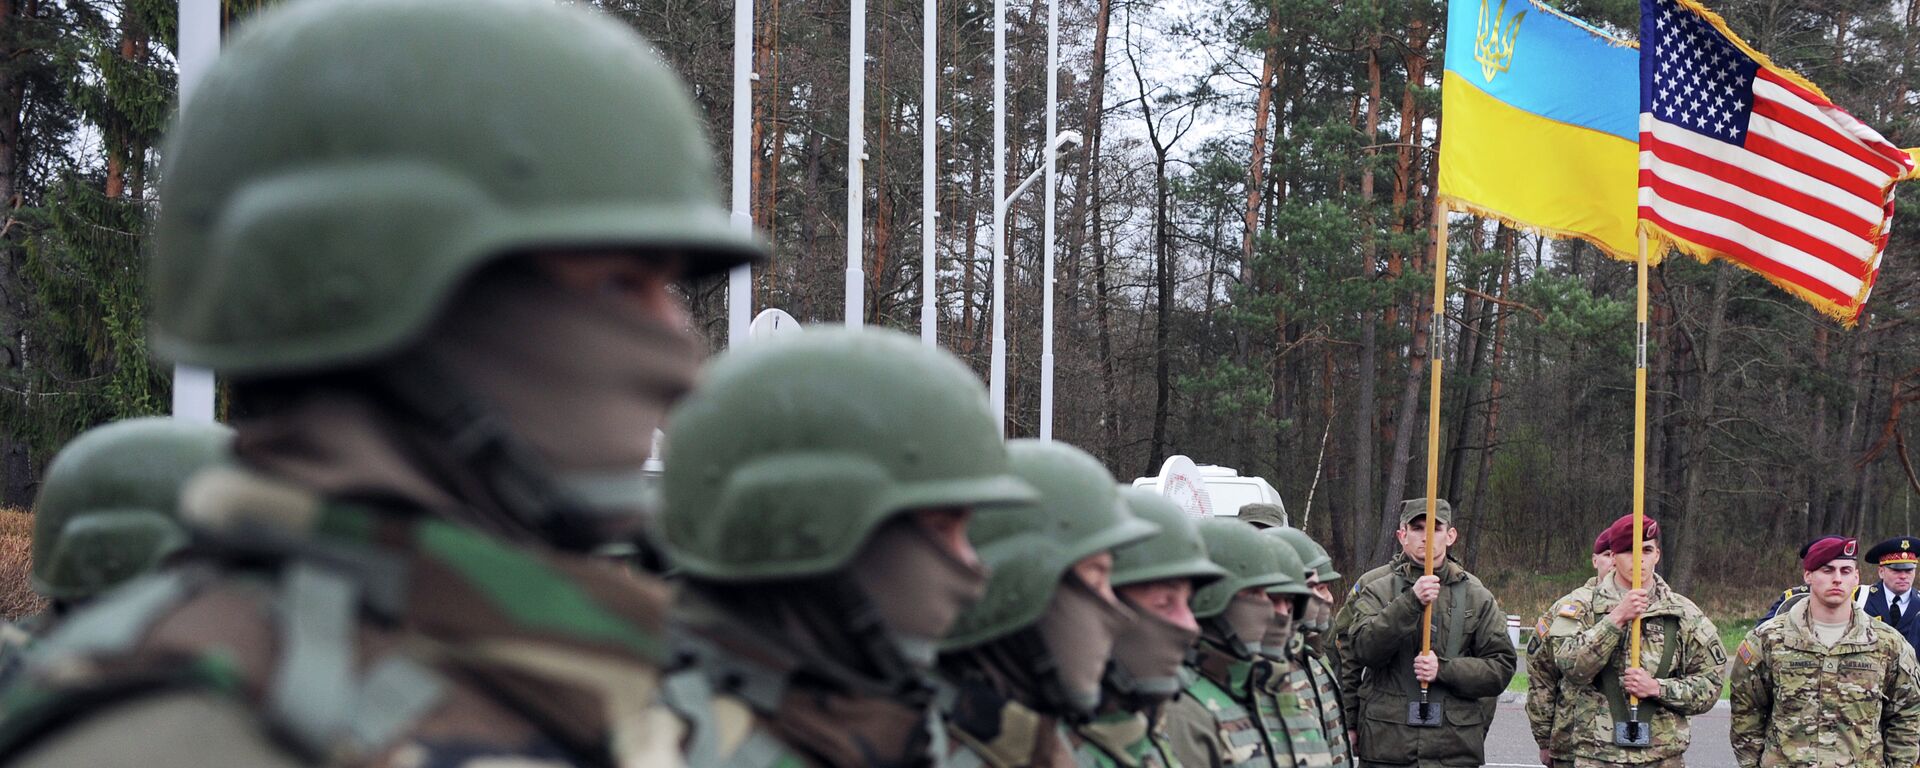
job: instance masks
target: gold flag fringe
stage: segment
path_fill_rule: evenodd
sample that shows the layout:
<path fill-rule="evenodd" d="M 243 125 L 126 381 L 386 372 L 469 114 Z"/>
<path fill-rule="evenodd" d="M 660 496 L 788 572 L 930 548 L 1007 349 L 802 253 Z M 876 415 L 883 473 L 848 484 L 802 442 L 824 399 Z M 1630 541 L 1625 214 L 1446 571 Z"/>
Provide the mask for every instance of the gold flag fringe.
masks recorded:
<path fill-rule="evenodd" d="M 1648 233 L 1650 265 L 1655 257 L 1670 248 L 1704 263 L 1720 260 L 1757 275 L 1849 329 L 1855 326 L 1874 283 L 1877 272 L 1868 275 L 1851 306 L 1832 301 L 1799 286 L 1779 280 L 1751 268 L 1729 255 L 1688 241 L 1666 230 L 1656 222 L 1640 219 L 1640 226 Z"/>
<path fill-rule="evenodd" d="M 1591 234 L 1531 224 L 1493 208 L 1466 200 L 1454 195 L 1436 195 L 1451 210 L 1498 221 L 1509 228 L 1553 239 L 1585 241 L 1610 258 L 1626 262 L 1636 262 L 1638 257 L 1636 253 L 1612 248 L 1599 238 Z M 1651 258 L 1650 265 L 1659 263 L 1658 258 Z"/>

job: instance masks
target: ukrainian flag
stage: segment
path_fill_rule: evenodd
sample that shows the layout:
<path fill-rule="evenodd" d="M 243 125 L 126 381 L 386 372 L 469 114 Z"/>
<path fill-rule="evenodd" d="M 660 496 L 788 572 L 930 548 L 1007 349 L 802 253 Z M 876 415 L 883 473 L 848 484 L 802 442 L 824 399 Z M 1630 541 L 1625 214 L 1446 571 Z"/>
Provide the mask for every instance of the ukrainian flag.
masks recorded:
<path fill-rule="evenodd" d="M 1517 227 L 1551 236 L 1584 239 L 1619 259 L 1637 259 L 1639 56 L 1634 44 L 1618 39 L 1533 0 L 1452 0 L 1448 9 L 1438 195 L 1455 209 L 1495 218 Z"/>

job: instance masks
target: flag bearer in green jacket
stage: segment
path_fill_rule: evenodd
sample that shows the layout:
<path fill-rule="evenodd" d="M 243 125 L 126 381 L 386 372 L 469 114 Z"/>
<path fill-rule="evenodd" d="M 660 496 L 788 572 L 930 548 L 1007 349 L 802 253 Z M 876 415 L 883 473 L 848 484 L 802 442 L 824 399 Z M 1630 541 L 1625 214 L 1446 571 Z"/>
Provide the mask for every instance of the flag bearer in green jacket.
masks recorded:
<path fill-rule="evenodd" d="M 1459 563 L 1446 557 L 1448 548 L 1458 540 L 1450 505 L 1442 499 L 1436 507 L 1433 577 L 1423 575 L 1427 552 L 1425 531 L 1426 499 L 1403 501 L 1397 535 L 1402 550 L 1390 562 L 1359 577 L 1334 625 L 1343 691 L 1355 731 L 1354 750 L 1360 766 L 1476 766 L 1483 763 L 1485 737 L 1500 695 L 1515 672 L 1516 653 L 1506 631 L 1504 615 L 1491 592 Z M 1419 702 L 1422 683 L 1428 685 L 1428 700 L 1439 705 L 1437 726 L 1412 725 L 1409 705 Z M 1420 654 L 1420 620 L 1427 605 L 1433 606 L 1432 654 Z"/>

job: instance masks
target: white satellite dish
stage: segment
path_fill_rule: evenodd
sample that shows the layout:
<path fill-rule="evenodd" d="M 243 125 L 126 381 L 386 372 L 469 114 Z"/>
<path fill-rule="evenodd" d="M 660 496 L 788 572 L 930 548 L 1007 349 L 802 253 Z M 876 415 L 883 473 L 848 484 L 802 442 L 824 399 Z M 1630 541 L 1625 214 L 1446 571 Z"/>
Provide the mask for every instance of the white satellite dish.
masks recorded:
<path fill-rule="evenodd" d="M 770 308 L 762 311 L 755 316 L 750 325 L 748 335 L 748 341 L 764 340 L 803 331 L 801 324 L 786 311 L 775 308 Z"/>
<path fill-rule="evenodd" d="M 1213 517 L 1213 503 L 1201 473 L 1196 464 L 1184 455 L 1174 455 L 1164 462 L 1157 480 L 1161 494 L 1191 516 L 1204 518 Z"/>

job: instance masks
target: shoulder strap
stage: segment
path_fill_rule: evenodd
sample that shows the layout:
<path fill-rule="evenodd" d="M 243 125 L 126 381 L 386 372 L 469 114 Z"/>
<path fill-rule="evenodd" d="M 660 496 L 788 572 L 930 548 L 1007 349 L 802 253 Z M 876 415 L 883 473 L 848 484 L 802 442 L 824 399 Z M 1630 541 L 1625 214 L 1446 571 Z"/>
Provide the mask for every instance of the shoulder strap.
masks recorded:
<path fill-rule="evenodd" d="M 1655 623 L 1662 628 L 1665 639 L 1658 663 L 1653 674 L 1657 678 L 1667 677 L 1671 673 L 1677 648 L 1681 641 L 1679 634 L 1679 616 L 1668 615 L 1656 618 Z"/>
<path fill-rule="evenodd" d="M 709 681 L 699 669 L 690 667 L 663 677 L 660 694 L 662 703 L 686 721 L 690 731 L 685 756 L 688 766 L 714 765 L 718 763 L 720 748 L 719 736 L 712 712 L 712 689 Z"/>
<path fill-rule="evenodd" d="M 1466 601 L 1465 600 L 1467 580 L 1463 578 L 1449 586 L 1448 595 L 1450 604 L 1449 621 L 1445 651 L 1447 658 L 1459 657 L 1464 643 Z"/>
<path fill-rule="evenodd" d="M 115 654 L 130 650 L 167 609 L 179 603 L 192 592 L 189 574 L 181 571 L 163 571 L 137 580 L 96 600 L 93 604 L 66 619 L 29 652 L 29 663 L 38 665 L 46 660 L 78 655 Z"/>
<path fill-rule="evenodd" d="M 326 567 L 296 560 L 283 569 L 276 617 L 280 626 L 281 654 L 267 689 L 267 706 L 275 721 L 312 755 L 336 755 L 343 749 L 364 754 L 379 750 L 426 713 L 441 699 L 447 685 L 435 671 L 397 652 L 376 662 L 364 677 L 356 675 L 356 630 L 363 590 L 355 578 Z"/>

